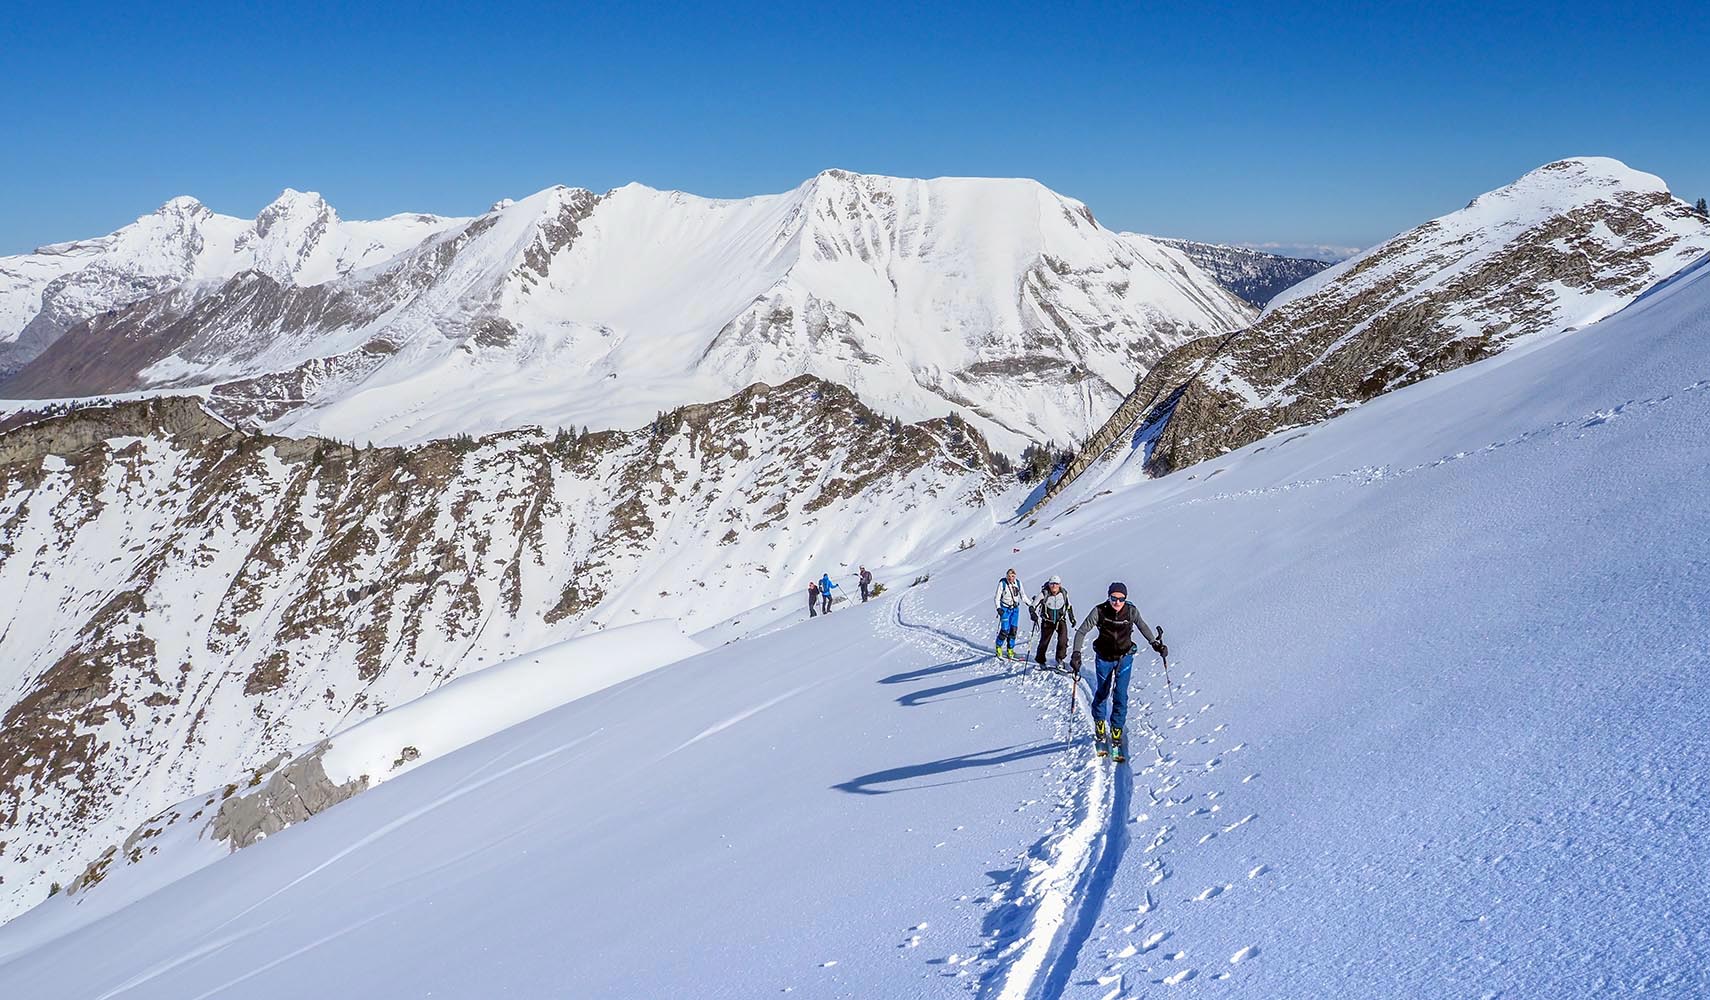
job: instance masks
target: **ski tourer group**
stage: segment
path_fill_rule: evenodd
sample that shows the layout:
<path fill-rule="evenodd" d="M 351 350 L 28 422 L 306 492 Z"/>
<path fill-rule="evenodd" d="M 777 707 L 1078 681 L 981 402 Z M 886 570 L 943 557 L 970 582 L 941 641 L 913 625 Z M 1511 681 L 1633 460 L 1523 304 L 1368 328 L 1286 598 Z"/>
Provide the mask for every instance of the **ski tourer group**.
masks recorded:
<path fill-rule="evenodd" d="M 810 582 L 808 588 L 808 605 L 810 618 L 831 612 L 834 599 L 831 594 L 832 589 L 839 589 L 826 572 L 819 580 Z M 861 566 L 858 577 L 861 601 L 865 603 L 869 600 L 873 587 L 873 575 L 865 566 Z"/>
<path fill-rule="evenodd" d="M 995 651 L 997 658 L 1015 659 L 1015 643 L 1021 609 L 1025 608 L 1040 634 L 1034 660 L 1040 667 L 1046 666 L 1047 653 L 1055 642 L 1054 668 L 1079 678 L 1082 667 L 1081 647 L 1087 635 L 1096 631 L 1093 646 L 1095 657 L 1095 682 L 1092 708 L 1095 745 L 1100 756 L 1108 754 L 1118 763 L 1126 759 L 1125 727 L 1132 665 L 1137 645 L 1132 634 L 1137 628 L 1155 652 L 1167 662 L 1168 648 L 1162 641 L 1162 632 L 1146 623 L 1135 606 L 1128 601 L 1128 588 L 1123 582 L 1112 582 L 1107 588 L 1107 598 L 1077 624 L 1069 593 L 1059 576 L 1051 576 L 1037 595 L 1028 595 L 1013 568 L 999 581 L 994 599 L 998 625 Z M 1062 663 L 1072 647 L 1067 671 Z"/>

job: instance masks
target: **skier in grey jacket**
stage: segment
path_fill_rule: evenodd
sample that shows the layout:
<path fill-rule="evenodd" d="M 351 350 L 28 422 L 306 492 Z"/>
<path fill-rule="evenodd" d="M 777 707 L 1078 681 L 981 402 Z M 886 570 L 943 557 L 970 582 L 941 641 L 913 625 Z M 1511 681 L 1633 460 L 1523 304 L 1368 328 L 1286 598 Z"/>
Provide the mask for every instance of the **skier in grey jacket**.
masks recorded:
<path fill-rule="evenodd" d="M 1046 654 L 1055 636 L 1056 648 L 1054 665 L 1062 670 L 1064 660 L 1068 657 L 1069 633 L 1077 624 L 1067 588 L 1063 586 L 1060 576 L 1052 575 L 1040 593 L 1028 602 L 1029 619 L 1042 626 L 1035 660 L 1038 665 L 1045 666 Z"/>
<path fill-rule="evenodd" d="M 1094 641 L 1096 684 L 1092 707 L 1095 724 L 1095 741 L 1100 755 L 1106 754 L 1106 740 L 1114 749 L 1114 760 L 1125 759 L 1124 728 L 1126 720 L 1128 690 L 1135 648 L 1132 632 L 1137 627 L 1158 655 L 1167 657 L 1168 651 L 1153 628 L 1144 621 L 1135 607 L 1127 602 L 1127 587 L 1122 582 L 1112 582 L 1107 590 L 1108 598 L 1085 617 L 1075 634 L 1071 666 L 1078 678 L 1082 663 L 1081 644 L 1089 632 L 1096 630 L 1098 634 Z M 1109 715 L 1110 728 L 1107 732 L 1105 700 L 1110 700 Z"/>

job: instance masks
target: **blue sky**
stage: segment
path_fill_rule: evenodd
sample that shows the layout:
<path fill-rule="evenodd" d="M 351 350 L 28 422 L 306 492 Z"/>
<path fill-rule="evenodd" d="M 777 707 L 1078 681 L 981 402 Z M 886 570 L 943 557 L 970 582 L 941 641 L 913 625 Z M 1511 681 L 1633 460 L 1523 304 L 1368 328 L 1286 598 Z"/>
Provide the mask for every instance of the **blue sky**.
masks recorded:
<path fill-rule="evenodd" d="M 785 190 L 827 166 L 910 176 L 1027 175 L 1084 201 L 1110 227 L 1225 241 L 1369 245 L 1562 155 L 1607 154 L 1660 175 L 1689 200 L 1710 192 L 1710 16 L 1688 4 L 1563 3 L 1530 7 L 1452 1 L 1383 11 L 1355 4 L 847 5 L 816 13 L 739 5 L 562 5 L 243 8 L 232 5 L 5 4 L 0 17 L 0 254 L 112 230 L 177 194 L 193 194 L 219 212 L 251 216 L 286 186 L 319 191 L 348 219 L 411 211 L 466 215 L 557 182 L 603 190 L 632 180 L 721 197 Z"/>

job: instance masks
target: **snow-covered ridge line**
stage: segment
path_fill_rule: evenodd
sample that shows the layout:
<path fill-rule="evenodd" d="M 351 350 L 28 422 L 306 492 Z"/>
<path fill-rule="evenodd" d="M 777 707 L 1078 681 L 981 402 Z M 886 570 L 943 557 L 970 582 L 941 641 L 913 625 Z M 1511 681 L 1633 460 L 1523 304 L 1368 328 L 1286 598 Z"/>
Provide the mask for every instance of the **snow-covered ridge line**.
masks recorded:
<path fill-rule="evenodd" d="M 1669 193 L 1661 180 L 1602 157 L 1553 162 L 1473 201 L 1468 207 L 1419 226 L 1297 284 L 1273 299 L 1256 325 L 1229 335 L 1203 338 L 1181 346 L 1159 362 L 1098 433 L 1099 448 L 1085 448 L 1055 494 L 1125 441 L 1147 450 L 1147 467 L 1159 475 L 1215 457 L 1285 428 L 1311 425 L 1382 394 L 1536 339 L 1585 327 L 1617 312 L 1710 251 L 1710 224 Z M 1134 432 L 1150 427 L 1143 441 Z"/>

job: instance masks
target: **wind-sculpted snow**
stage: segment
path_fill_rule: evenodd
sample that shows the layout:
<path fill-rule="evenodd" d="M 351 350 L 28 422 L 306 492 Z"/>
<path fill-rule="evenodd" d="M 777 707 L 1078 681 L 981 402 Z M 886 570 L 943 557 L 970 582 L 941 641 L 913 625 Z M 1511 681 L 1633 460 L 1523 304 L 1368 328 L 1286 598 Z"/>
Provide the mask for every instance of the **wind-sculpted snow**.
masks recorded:
<path fill-rule="evenodd" d="M 78 314 L 41 357 L 0 387 L 0 395 L 35 398 L 77 396 L 151 387 L 213 386 L 214 403 L 228 418 L 292 433 L 392 444 L 536 425 L 633 429 L 673 406 L 725 396 L 754 381 L 783 382 L 805 372 L 845 385 L 882 412 L 913 422 L 957 411 L 1008 452 L 1034 441 L 1076 439 L 1095 427 L 1152 362 L 1184 341 L 1245 326 L 1254 312 L 1172 248 L 1102 228 L 1086 207 L 1030 181 L 944 178 L 916 181 L 833 170 L 783 194 L 716 201 L 632 184 L 602 194 L 557 186 L 470 220 L 437 220 L 414 241 L 346 267 L 330 258 L 330 209 L 308 196 L 282 197 L 282 220 L 257 219 L 255 250 L 212 280 L 189 284 L 180 278 Z"/>
<path fill-rule="evenodd" d="M 782 594 L 795 600 L 822 571 L 846 578 L 856 560 L 917 561 L 991 525 L 998 488 L 983 441 L 959 421 L 905 425 L 879 417 L 842 388 L 805 377 L 775 388 L 758 384 L 723 402 L 674 410 L 640 431 L 580 434 L 527 431 L 395 449 L 235 432 L 186 399 L 155 400 L 84 409 L 0 434 L 0 712 L 0 821 L 7 829 L 1 889 L 8 913 L 34 903 L 158 811 L 327 735 L 340 726 L 412 700 L 469 671 L 583 632 L 669 615 L 694 627 Z"/>

